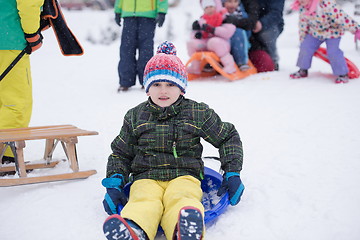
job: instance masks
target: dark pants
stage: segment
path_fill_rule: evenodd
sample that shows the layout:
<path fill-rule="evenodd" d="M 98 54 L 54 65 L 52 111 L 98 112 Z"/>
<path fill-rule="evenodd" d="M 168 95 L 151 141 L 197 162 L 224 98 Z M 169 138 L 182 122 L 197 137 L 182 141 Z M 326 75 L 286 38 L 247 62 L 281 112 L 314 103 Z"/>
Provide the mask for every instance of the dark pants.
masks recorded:
<path fill-rule="evenodd" d="M 119 82 L 121 86 L 126 87 L 130 87 L 136 84 L 136 76 L 138 76 L 140 84 L 143 85 L 143 75 L 146 64 L 153 55 L 154 41 L 154 37 L 156 24 L 155 23 L 155 19 L 151 18 L 139 17 L 125 17 L 123 23 L 123 29 L 121 38 L 120 53 L 120 59 L 118 67 L 119 78 L 120 80 Z M 136 53 L 138 49 L 138 56 Z"/>
<path fill-rule="evenodd" d="M 252 49 L 250 50 L 265 50 L 271 57 L 275 64 L 277 64 L 279 60 L 279 56 L 278 56 L 276 43 L 277 39 L 283 30 L 284 29 L 280 26 L 274 25 L 267 29 L 263 29 L 259 32 L 255 34 L 252 34 L 251 41 L 251 45 Z"/>

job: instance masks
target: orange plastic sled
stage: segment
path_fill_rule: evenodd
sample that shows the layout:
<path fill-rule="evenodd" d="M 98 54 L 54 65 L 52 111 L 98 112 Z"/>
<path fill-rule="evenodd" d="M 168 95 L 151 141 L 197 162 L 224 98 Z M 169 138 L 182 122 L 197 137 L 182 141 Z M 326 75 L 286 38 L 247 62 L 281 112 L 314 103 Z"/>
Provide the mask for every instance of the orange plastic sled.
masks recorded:
<path fill-rule="evenodd" d="M 350 59 L 345 58 L 345 60 L 349 70 L 348 75 L 350 79 L 352 79 L 360 77 L 360 72 L 359 70 L 354 63 L 349 60 Z M 330 62 L 327 55 L 327 51 L 326 49 L 321 47 L 314 53 L 314 56 L 328 63 L 330 63 Z"/>
<path fill-rule="evenodd" d="M 223 68 L 220 63 L 220 58 L 213 52 L 204 51 L 202 52 L 197 52 L 193 54 L 186 64 L 186 67 L 191 64 L 192 61 L 196 60 L 200 61 L 200 65 L 201 73 L 199 74 L 193 74 L 189 73 L 188 76 L 188 80 L 192 80 L 200 78 L 215 76 L 215 75 L 220 74 L 228 79 L 233 81 L 236 80 L 242 79 L 250 75 L 258 73 L 257 72 L 257 71 L 253 64 L 249 60 L 248 64 L 250 67 L 248 70 L 244 71 L 240 71 L 238 67 L 235 64 L 236 68 L 236 72 L 231 74 L 227 73 L 223 70 Z M 206 64 L 210 64 L 213 68 L 216 71 L 209 72 L 205 72 L 203 71 L 204 67 Z"/>

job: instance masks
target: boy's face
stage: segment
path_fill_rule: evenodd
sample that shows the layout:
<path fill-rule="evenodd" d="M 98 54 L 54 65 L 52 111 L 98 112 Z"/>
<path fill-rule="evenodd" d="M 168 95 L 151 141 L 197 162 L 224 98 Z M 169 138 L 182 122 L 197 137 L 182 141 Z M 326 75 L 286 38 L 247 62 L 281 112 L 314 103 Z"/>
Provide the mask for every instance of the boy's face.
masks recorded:
<path fill-rule="evenodd" d="M 147 94 L 155 104 L 161 107 L 167 107 L 175 103 L 179 96 L 184 94 L 185 93 L 181 92 L 180 88 L 174 84 L 170 82 L 156 82 L 151 85 Z"/>
<path fill-rule="evenodd" d="M 227 0 L 226 2 L 225 0 L 224 6 L 230 14 L 234 12 L 236 12 L 234 11 L 238 8 L 240 1 L 238 0 Z"/>
<path fill-rule="evenodd" d="M 213 15 L 216 11 L 216 10 L 215 6 L 208 6 L 204 9 L 204 13 L 207 15 Z"/>

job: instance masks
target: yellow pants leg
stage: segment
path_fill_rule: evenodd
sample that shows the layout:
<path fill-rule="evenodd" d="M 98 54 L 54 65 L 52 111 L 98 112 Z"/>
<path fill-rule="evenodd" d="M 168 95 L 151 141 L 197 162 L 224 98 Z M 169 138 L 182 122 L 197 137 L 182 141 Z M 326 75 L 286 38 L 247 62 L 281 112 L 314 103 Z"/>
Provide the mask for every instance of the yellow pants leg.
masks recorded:
<path fill-rule="evenodd" d="M 152 240 L 155 238 L 162 215 L 164 210 L 162 202 L 162 198 L 164 193 L 164 187 L 160 184 L 161 182 L 153 180 L 147 179 L 141 179 L 143 180 L 138 180 L 133 183 L 130 189 L 129 201 L 125 206 L 121 212 L 122 217 L 133 221 L 139 225 L 146 233 L 150 240 Z"/>
<path fill-rule="evenodd" d="M 21 59 L 0 83 L 0 129 L 28 127 L 30 121 L 32 110 L 32 80 L 31 76 L 29 55 L 25 54 Z M 3 73 L 4 71 L 16 57 L 21 52 L 17 50 L 0 50 L 0 73 Z M 9 148 L 5 152 L 5 156 L 13 156 Z"/>
<path fill-rule="evenodd" d="M 201 182 L 197 179 L 191 176 L 183 176 L 169 181 L 163 197 L 164 213 L 161 221 L 161 225 L 165 233 L 167 239 L 171 240 L 178 220 L 180 209 L 187 206 L 191 206 L 199 209 L 204 217 L 204 208 L 201 202 L 202 197 L 203 193 L 201 187 Z"/>
<path fill-rule="evenodd" d="M 173 236 L 179 213 L 181 208 L 187 206 L 191 206 L 199 208 L 204 217 L 204 208 L 201 202 L 202 194 L 203 194 L 200 185 L 200 181 L 191 176 L 183 176 L 169 181 L 158 181 L 147 179 L 138 180 L 133 183 L 130 190 L 130 196 L 129 201 L 125 206 L 121 213 L 122 217 L 136 222 L 146 233 L 150 240 L 155 238 L 160 221 L 167 239 L 171 240 Z"/>

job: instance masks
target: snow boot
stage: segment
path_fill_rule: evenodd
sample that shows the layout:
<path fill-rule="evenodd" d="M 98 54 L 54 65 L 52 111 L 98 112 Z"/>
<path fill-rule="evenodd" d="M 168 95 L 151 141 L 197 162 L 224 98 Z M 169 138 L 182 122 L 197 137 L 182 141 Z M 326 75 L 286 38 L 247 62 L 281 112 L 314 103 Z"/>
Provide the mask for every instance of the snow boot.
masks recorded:
<path fill-rule="evenodd" d="M 224 66 L 223 69 L 226 73 L 231 74 L 235 72 L 236 72 L 235 63 L 233 58 L 231 54 L 228 54 L 220 58 L 221 64 Z"/>
<path fill-rule="evenodd" d="M 349 78 L 347 74 L 343 75 L 339 75 L 336 79 L 335 82 L 336 84 L 343 83 L 347 83 L 349 82 Z"/>
<path fill-rule="evenodd" d="M 127 87 L 119 86 L 119 87 L 117 91 L 118 93 L 122 92 L 125 92 L 129 90 L 129 87 Z"/>
<path fill-rule="evenodd" d="M 103 225 L 103 231 L 105 235 L 108 240 L 148 240 L 146 233 L 140 228 L 137 224 L 130 220 L 122 218 L 121 216 L 117 214 L 113 214 L 106 219 Z"/>
<path fill-rule="evenodd" d="M 204 222 L 203 217 L 199 209 L 192 207 L 185 207 L 180 210 L 179 215 L 179 219 L 176 227 L 175 234 L 176 234 L 175 239 L 178 240 L 201 240 L 203 236 L 204 226 Z"/>
<path fill-rule="evenodd" d="M 305 78 L 308 76 L 308 70 L 304 69 L 300 69 L 296 72 L 291 74 L 290 77 L 290 78 L 294 79 Z"/>

